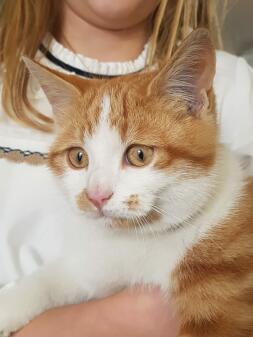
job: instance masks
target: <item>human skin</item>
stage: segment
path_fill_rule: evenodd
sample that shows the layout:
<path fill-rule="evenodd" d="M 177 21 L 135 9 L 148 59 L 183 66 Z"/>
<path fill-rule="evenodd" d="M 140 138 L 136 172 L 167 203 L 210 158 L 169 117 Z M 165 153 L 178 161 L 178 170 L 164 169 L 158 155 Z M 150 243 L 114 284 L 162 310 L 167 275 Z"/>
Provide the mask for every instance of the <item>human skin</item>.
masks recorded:
<path fill-rule="evenodd" d="M 160 1 L 158 0 L 64 0 L 61 13 L 61 25 L 59 30 L 55 32 L 56 38 L 66 47 L 77 53 L 103 61 L 116 62 L 133 60 L 139 55 L 148 39 L 150 32 L 150 25 L 151 17 Z"/>
<path fill-rule="evenodd" d="M 98 300 L 51 310 L 41 315 L 29 324 L 22 330 L 12 337 L 54 337 L 58 336 L 65 337 L 102 337 L 168 337 L 176 337 L 178 329 L 176 322 L 173 318 L 172 310 L 168 303 L 163 299 L 158 289 L 147 290 L 140 288 L 123 291 L 105 299 Z"/>
<path fill-rule="evenodd" d="M 177 337 L 177 322 L 173 317 L 172 310 L 169 303 L 163 300 L 159 290 L 138 289 L 127 290 L 104 299 L 89 302 L 48 311 L 35 319 L 22 330 L 15 335 L 15 337 L 53 337 L 57 336 L 90 337 L 115 337 Z M 160 1 L 158 0 L 66 0 L 62 2 L 61 25 L 55 33 L 56 38 L 66 47 L 77 53 L 103 61 L 126 61 L 134 59 L 139 55 L 148 39 L 149 33 L 150 19 Z"/>

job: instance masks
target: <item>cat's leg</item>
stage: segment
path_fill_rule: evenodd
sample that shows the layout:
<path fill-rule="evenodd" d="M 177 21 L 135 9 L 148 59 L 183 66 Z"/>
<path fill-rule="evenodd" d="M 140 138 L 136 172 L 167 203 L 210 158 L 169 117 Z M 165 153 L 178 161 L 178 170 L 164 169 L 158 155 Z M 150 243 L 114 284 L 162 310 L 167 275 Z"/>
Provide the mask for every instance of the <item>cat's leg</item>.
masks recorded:
<path fill-rule="evenodd" d="M 42 313 L 48 309 L 61 306 L 80 302 L 95 297 L 100 297 L 105 296 L 114 290 L 110 284 L 105 281 L 111 279 L 106 274 L 108 269 L 91 260 L 87 265 L 87 261 L 75 260 L 60 260 L 55 263 L 44 267 L 32 274 L 19 281 L 15 286 L 0 291 L 0 336 L 7 336 L 12 332 L 14 332 L 21 328 L 36 316 Z"/>

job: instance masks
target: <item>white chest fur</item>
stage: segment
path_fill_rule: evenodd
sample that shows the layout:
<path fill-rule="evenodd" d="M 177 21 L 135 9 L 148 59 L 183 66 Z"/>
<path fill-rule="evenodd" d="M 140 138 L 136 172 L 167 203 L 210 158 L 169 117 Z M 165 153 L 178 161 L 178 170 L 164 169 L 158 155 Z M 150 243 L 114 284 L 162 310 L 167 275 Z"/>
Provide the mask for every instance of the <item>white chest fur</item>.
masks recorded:
<path fill-rule="evenodd" d="M 109 289 L 113 283 L 116 287 L 124 287 L 133 285 L 137 283 L 151 283 L 160 285 L 164 290 L 168 289 L 170 273 L 185 253 L 188 248 L 198 239 L 198 228 L 190 226 L 186 227 L 174 232 L 154 233 L 144 235 L 139 232 L 124 233 L 117 231 L 107 231 L 97 226 L 92 228 L 92 224 L 84 230 L 79 230 L 79 238 L 75 240 L 75 248 L 67 247 L 66 252 L 72 251 L 79 260 L 80 266 L 83 269 L 84 277 L 87 272 L 86 268 L 90 268 L 89 273 L 93 275 L 94 280 L 93 285 L 97 282 L 108 283 Z"/>
<path fill-rule="evenodd" d="M 170 230 L 153 233 L 151 232 L 141 233 L 141 231 L 114 231 L 107 229 L 98 221 L 81 218 L 77 216 L 73 218 L 73 213 L 60 209 L 62 220 L 62 229 L 65 233 L 66 242 L 60 258 L 46 265 L 36 272 L 21 280 L 16 286 L 0 291 L 0 308 L 6 308 L 0 312 L 0 332 L 7 334 L 18 329 L 35 316 L 50 308 L 89 299 L 108 295 L 123 287 L 130 286 L 137 283 L 152 284 L 160 285 L 164 291 L 168 291 L 170 286 L 170 276 L 172 271 L 182 258 L 188 249 L 212 228 L 229 214 L 241 194 L 241 189 L 243 185 L 243 177 L 237 160 L 229 153 L 223 152 L 222 157 L 222 166 L 218 169 L 225 174 L 218 185 L 217 196 L 207 206 L 202 215 L 182 224 L 182 227 L 174 231 Z M 164 228 L 163 224 L 159 228 Z"/>

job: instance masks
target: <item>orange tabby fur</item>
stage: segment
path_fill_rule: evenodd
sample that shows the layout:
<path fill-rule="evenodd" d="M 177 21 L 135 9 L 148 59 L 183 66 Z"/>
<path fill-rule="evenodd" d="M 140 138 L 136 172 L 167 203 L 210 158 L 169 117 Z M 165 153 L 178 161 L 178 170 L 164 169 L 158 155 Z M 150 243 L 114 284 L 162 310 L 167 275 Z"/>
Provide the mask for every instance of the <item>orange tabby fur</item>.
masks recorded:
<path fill-rule="evenodd" d="M 207 237 L 197 244 L 189 251 L 184 260 L 176 269 L 173 274 L 173 295 L 181 322 L 181 332 L 184 337 L 248 337 L 253 336 L 253 183 L 252 178 L 245 187 L 243 197 L 228 218 L 210 233 Z"/>
<path fill-rule="evenodd" d="M 218 135 L 213 92 L 211 88 L 206 87 L 209 100 L 209 106 L 201 115 L 194 118 L 186 113 L 186 105 L 184 100 L 171 96 L 169 100 L 158 96 L 160 72 L 156 71 L 150 73 L 133 75 L 109 80 L 99 80 L 89 81 L 73 76 L 66 75 L 53 71 L 55 75 L 74 85 L 81 94 L 77 101 L 72 105 L 66 106 L 67 115 L 60 121 L 61 130 L 50 152 L 49 161 L 50 166 L 56 174 L 60 175 L 66 167 L 65 150 L 73 146 L 82 146 L 84 133 L 91 134 L 98 122 L 101 101 L 104 94 L 110 95 L 111 104 L 110 119 L 111 125 L 118 130 L 123 140 L 130 144 L 143 144 L 153 146 L 157 148 L 154 167 L 170 172 L 176 170 L 183 165 L 189 165 L 188 176 L 193 178 L 201 174 L 207 174 L 214 163 L 217 153 L 217 141 Z M 181 324 L 181 337 L 249 337 L 253 335 L 253 180 L 247 182 L 242 197 L 225 221 L 219 224 L 206 236 L 188 251 L 183 261 L 176 268 L 173 273 L 172 296 Z M 81 208 L 86 209 L 92 206 L 83 193 L 77 198 Z M 138 199 L 133 195 L 128 202 L 130 207 L 136 207 Z M 118 227 L 127 227 L 131 225 L 130 221 L 119 220 Z M 209 53 L 215 52 L 209 47 Z M 185 59 L 186 63 L 191 61 Z"/>

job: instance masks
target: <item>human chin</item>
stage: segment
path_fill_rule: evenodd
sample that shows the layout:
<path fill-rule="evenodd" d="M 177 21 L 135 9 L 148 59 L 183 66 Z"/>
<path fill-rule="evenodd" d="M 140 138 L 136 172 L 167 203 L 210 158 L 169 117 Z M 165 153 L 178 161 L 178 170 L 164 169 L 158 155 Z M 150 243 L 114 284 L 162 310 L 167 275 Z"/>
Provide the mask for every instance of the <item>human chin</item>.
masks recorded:
<path fill-rule="evenodd" d="M 114 0 L 66 0 L 65 3 L 81 18 L 88 22 L 97 26 L 101 28 L 116 29 L 121 29 L 128 28 L 146 20 L 155 10 L 158 5 L 160 1 L 158 0 L 120 0 L 122 1 Z"/>

